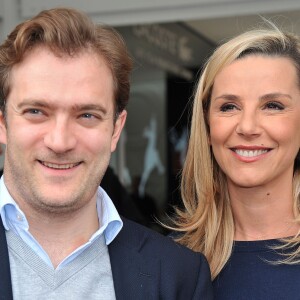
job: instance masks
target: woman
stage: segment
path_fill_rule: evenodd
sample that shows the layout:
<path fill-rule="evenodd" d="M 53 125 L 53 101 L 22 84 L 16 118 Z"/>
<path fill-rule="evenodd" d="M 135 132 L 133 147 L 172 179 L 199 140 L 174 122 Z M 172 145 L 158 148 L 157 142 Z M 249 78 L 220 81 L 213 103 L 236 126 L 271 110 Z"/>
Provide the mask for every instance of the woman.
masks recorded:
<path fill-rule="evenodd" d="M 194 250 L 204 252 L 210 264 L 216 299 L 300 299 L 300 238 L 299 234 L 300 224 L 300 50 L 299 38 L 291 34 L 284 33 L 275 28 L 270 30 L 256 30 L 245 33 L 220 46 L 209 59 L 204 69 L 195 94 L 189 146 L 182 176 L 182 196 L 185 207 L 185 211 L 178 211 L 176 222 L 177 229 L 183 233 L 178 241 Z"/>

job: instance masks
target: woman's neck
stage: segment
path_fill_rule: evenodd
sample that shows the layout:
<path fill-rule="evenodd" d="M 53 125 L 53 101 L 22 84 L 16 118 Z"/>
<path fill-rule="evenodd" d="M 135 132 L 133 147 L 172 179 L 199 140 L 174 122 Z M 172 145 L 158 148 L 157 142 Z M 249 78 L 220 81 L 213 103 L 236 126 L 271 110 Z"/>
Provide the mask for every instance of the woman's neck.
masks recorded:
<path fill-rule="evenodd" d="M 235 227 L 235 240 L 262 240 L 287 237 L 294 235 L 299 231 L 299 225 L 294 222 L 293 203 L 292 184 L 285 183 L 285 185 L 261 186 L 260 187 L 246 188 L 234 186 L 233 184 L 229 183 L 229 192 Z"/>

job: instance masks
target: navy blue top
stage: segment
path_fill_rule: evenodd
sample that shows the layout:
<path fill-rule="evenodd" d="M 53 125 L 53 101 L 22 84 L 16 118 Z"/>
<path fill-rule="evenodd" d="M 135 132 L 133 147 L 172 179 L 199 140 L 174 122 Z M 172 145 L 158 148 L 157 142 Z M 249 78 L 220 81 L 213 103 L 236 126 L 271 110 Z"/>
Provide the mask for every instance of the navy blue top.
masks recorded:
<path fill-rule="evenodd" d="M 300 264 L 296 265 L 275 265 L 267 261 L 273 262 L 282 259 L 281 251 L 272 249 L 271 247 L 280 243 L 278 240 L 268 240 L 264 241 L 236 241 L 234 244 L 233 252 L 228 262 L 220 273 L 213 282 L 213 286 L 215 295 L 215 300 L 289 300 L 295 300 L 300 299 Z"/>

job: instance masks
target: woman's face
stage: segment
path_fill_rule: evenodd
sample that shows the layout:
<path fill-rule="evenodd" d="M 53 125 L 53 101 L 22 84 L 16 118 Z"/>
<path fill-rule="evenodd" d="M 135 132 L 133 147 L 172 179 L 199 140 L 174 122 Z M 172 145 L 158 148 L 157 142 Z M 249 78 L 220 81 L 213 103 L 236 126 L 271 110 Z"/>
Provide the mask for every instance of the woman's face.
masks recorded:
<path fill-rule="evenodd" d="M 294 161 L 300 147 L 300 93 L 296 69 L 292 62 L 286 58 L 259 56 L 251 55 L 235 61 L 223 69 L 216 77 L 212 91 L 211 104 L 209 111 L 210 141 L 215 159 L 227 177 L 229 185 L 243 187 L 254 187 L 280 183 L 283 179 L 292 178 Z"/>

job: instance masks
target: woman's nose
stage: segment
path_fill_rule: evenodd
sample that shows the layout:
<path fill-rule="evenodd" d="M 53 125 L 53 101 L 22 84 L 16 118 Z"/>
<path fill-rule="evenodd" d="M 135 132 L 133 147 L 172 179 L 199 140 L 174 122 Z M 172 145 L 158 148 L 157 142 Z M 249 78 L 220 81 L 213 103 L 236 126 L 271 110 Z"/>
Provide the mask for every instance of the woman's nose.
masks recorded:
<path fill-rule="evenodd" d="M 258 111 L 243 111 L 240 117 L 236 126 L 236 132 L 241 135 L 248 136 L 258 135 L 261 133 L 261 129 L 259 120 L 259 116 L 257 112 Z"/>

